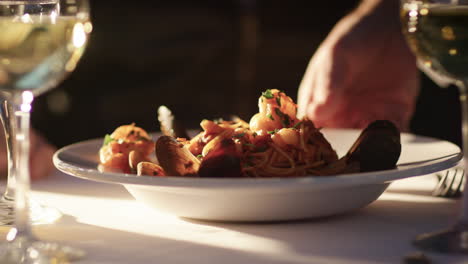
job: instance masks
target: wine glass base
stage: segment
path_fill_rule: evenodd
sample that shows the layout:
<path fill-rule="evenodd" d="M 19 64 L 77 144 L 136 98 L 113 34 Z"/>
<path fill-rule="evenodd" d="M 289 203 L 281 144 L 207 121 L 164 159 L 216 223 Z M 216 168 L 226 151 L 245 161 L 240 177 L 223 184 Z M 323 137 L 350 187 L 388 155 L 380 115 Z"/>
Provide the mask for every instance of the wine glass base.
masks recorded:
<path fill-rule="evenodd" d="M 55 263 L 53 264 L 69 263 L 81 259 L 85 257 L 85 252 L 82 250 L 52 242 L 41 241 L 27 237 L 16 237 L 13 241 L 7 242 L 0 246 L 0 263 L 5 264 L 19 264 L 23 263 L 46 264 Z"/>
<path fill-rule="evenodd" d="M 0 200 L 0 226 L 10 226 L 13 224 L 14 220 L 14 201 L 11 201 L 4 198 L 6 197 L 2 197 Z"/>
<path fill-rule="evenodd" d="M 30 210 L 31 224 L 35 225 L 44 224 L 50 224 L 55 222 L 62 217 L 62 213 L 58 210 L 54 208 L 45 206 L 31 199 L 30 204 Z M 15 218 L 14 209 L 14 201 L 3 198 L 3 196 L 0 200 L 0 226 L 13 226 Z"/>
<path fill-rule="evenodd" d="M 457 225 L 451 228 L 439 231 L 428 233 L 422 234 L 416 237 L 413 243 L 418 249 L 442 253 L 447 253 L 468 254 L 468 230 L 467 226 Z"/>

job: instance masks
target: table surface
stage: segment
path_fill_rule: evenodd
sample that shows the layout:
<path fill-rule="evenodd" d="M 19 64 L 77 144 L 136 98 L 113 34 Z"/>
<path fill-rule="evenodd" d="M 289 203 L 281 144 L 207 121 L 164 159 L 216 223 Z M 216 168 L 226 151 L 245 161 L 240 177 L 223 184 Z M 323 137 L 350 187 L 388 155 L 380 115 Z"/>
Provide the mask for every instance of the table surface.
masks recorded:
<path fill-rule="evenodd" d="M 123 186 L 83 180 L 56 171 L 49 178 L 32 183 L 32 199 L 59 209 L 65 215 L 53 225 L 35 225 L 33 231 L 42 239 L 58 241 L 83 249 L 87 252 L 86 258 L 73 263 L 85 264 L 92 263 L 106 264 L 131 263 L 137 264 L 160 263 L 247 263 L 252 264 L 299 263 L 350 263 L 401 263 L 404 256 L 418 251 L 411 244 L 411 240 L 418 234 L 447 227 L 455 221 L 460 200 L 431 197 L 430 192 L 437 182 L 434 175 L 419 176 L 394 182 L 379 199 L 366 207 L 343 215 L 310 220 L 274 223 L 232 223 L 210 222 L 179 218 L 148 208 L 134 200 Z M 435 263 L 468 263 L 468 257 L 459 255 L 451 256 L 424 252 Z M 4 227 L 0 229 L 0 235 L 4 236 L 8 229 Z"/>

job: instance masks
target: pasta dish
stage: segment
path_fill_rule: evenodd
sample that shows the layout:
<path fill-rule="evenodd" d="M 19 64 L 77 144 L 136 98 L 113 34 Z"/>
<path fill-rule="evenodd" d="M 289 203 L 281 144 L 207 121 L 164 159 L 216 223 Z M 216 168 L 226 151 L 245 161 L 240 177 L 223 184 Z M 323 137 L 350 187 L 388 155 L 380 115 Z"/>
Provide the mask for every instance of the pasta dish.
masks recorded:
<path fill-rule="evenodd" d="M 252 116 L 249 123 L 237 117 L 230 120 L 202 120 L 200 124 L 202 131 L 191 138 L 178 136 L 171 127 L 171 120 L 160 120 L 163 136 L 153 140 L 145 130 L 132 124 L 119 127 L 111 135 L 107 135 L 99 152 L 101 168 L 140 175 L 162 176 L 239 177 L 285 177 L 311 175 L 325 175 L 356 171 L 360 171 L 359 162 L 350 162 L 350 156 L 339 159 L 337 154 L 330 144 L 312 121 L 306 118 L 297 118 L 297 106 L 292 99 L 283 92 L 275 89 L 264 91 L 258 100 L 259 112 Z M 155 152 L 157 160 L 150 158 Z"/>

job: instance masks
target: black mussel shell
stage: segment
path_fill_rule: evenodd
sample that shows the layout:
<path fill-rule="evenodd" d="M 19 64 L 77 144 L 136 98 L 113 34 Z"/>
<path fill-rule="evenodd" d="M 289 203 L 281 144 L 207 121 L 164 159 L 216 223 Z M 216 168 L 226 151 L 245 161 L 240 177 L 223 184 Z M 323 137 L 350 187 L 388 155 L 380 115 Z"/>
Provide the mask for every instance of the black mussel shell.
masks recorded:
<path fill-rule="evenodd" d="M 240 177 L 242 173 L 241 168 L 241 160 L 235 149 L 235 143 L 230 139 L 223 139 L 220 144 L 217 148 L 210 151 L 203 159 L 201 163 L 200 168 L 198 173 L 200 177 Z"/>
<path fill-rule="evenodd" d="M 156 156 L 160 165 L 164 170 L 168 176 L 193 176 L 197 174 L 200 165 L 200 161 L 186 148 L 179 142 L 174 138 L 170 136 L 160 136 L 156 142 L 155 153 L 156 151 Z"/>
<path fill-rule="evenodd" d="M 377 120 L 368 125 L 368 127 L 362 131 L 360 135 L 347 154 L 348 164 L 351 164 L 355 162 L 359 162 L 360 171 L 363 172 L 383 170 L 391 169 L 395 168 L 401 153 L 400 131 L 391 121 L 385 120 Z"/>

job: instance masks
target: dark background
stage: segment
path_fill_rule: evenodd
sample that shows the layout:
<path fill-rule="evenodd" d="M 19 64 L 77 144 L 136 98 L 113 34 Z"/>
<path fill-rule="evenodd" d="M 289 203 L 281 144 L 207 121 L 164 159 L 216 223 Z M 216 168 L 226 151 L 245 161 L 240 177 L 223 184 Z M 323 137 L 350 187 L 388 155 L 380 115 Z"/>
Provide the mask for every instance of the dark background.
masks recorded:
<path fill-rule="evenodd" d="M 133 122 L 150 131 L 159 130 L 156 109 L 161 105 L 167 105 L 190 128 L 198 128 L 199 122 L 205 118 L 211 119 L 237 114 L 247 121 L 257 110 L 257 99 L 262 90 L 274 88 L 283 90 L 296 101 L 298 86 L 310 58 L 317 47 L 338 20 L 355 6 L 358 1 L 331 0 L 327 1 L 312 1 L 300 0 L 228 1 L 205 0 L 193 1 L 176 0 L 170 1 L 127 1 L 91 0 L 93 31 L 87 50 L 76 70 L 57 88 L 37 98 L 34 104 L 33 126 L 41 132 L 54 144 L 59 147 L 79 141 L 102 136 L 113 131 L 117 126 Z M 421 75 L 423 87 L 411 127 L 413 133 L 436 137 L 459 143 L 459 106 L 456 88 L 440 89 L 425 76 Z"/>

